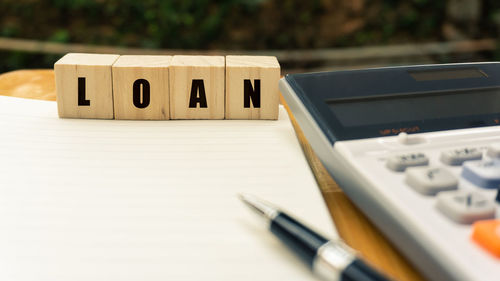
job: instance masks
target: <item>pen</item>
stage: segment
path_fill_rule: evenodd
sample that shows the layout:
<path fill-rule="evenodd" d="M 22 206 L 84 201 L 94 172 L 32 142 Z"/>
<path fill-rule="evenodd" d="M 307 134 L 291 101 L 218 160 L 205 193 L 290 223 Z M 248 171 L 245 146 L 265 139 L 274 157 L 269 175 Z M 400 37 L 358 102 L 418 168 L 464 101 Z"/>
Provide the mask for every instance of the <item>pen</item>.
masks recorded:
<path fill-rule="evenodd" d="M 264 217 L 269 224 L 270 231 L 292 250 L 302 261 L 308 265 L 312 272 L 324 280 L 349 281 L 386 281 L 390 280 L 376 271 L 357 257 L 354 251 L 340 240 L 328 240 L 270 204 L 261 200 L 254 196 L 246 194 L 240 194 L 239 197 L 244 203 L 257 213 Z"/>

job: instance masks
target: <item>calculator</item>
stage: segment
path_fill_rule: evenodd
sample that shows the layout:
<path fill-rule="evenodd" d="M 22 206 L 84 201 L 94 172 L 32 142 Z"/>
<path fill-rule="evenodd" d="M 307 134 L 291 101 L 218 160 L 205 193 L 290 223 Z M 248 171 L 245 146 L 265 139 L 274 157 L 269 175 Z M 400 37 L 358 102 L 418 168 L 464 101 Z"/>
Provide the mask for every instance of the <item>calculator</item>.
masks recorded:
<path fill-rule="evenodd" d="M 314 150 L 331 175 L 347 195 L 429 280 L 467 280 L 496 281 L 500 279 L 500 63 L 475 63 L 409 66 L 287 75 L 279 81 L 280 90 Z"/>

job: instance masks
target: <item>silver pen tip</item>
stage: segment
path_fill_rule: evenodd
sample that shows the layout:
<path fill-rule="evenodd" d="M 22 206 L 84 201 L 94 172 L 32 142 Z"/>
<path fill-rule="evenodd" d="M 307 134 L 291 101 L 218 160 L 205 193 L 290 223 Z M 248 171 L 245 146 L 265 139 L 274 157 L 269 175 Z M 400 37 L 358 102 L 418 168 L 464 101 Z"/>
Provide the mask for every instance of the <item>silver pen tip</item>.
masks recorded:
<path fill-rule="evenodd" d="M 271 220 L 275 218 L 279 212 L 278 208 L 275 207 L 269 203 L 266 202 L 260 199 L 253 195 L 243 193 L 239 193 L 241 194 L 238 194 L 238 198 L 254 211 L 263 216 Z"/>

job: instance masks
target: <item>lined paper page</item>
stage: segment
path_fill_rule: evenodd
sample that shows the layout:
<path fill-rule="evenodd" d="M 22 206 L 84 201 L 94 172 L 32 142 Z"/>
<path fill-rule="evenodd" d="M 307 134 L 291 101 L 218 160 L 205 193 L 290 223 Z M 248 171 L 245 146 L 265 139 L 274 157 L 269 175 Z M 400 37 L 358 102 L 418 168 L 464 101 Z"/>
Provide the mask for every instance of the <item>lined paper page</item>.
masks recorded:
<path fill-rule="evenodd" d="M 242 192 L 251 193 L 281 206 L 329 237 L 336 237 L 335 230 L 318 187 L 301 150 L 285 110 L 281 107 L 279 121 L 226 120 L 148 121 L 61 119 L 57 117 L 56 103 L 6 97 L 0 97 L 0 280 L 49 280 L 53 281 L 84 280 L 104 281 L 127 280 L 315 280 L 306 268 L 273 236 L 266 230 L 266 226 L 237 199 L 236 194 Z"/>

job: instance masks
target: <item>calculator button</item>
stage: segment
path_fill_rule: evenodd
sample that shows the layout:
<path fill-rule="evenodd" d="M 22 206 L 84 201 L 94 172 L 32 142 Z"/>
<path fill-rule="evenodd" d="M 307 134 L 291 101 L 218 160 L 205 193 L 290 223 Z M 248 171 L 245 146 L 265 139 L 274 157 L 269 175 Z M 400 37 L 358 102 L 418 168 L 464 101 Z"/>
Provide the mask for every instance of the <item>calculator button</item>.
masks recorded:
<path fill-rule="evenodd" d="M 500 258 L 500 220 L 487 220 L 485 221 L 481 221 L 474 223 L 473 228 L 472 239 L 481 246 L 496 257 Z"/>
<path fill-rule="evenodd" d="M 494 201 L 488 199 L 479 193 L 460 190 L 458 191 L 454 191 L 440 192 L 437 196 L 437 209 L 452 220 L 459 223 L 468 224 L 478 220 L 491 219 L 495 217 L 495 213 L 496 207 Z"/>
<path fill-rule="evenodd" d="M 399 143 L 406 145 L 411 145 L 423 143 L 425 142 L 425 139 L 419 136 L 409 135 L 405 132 L 402 132 L 398 134 L 398 139 Z"/>
<path fill-rule="evenodd" d="M 390 157 L 389 158 L 387 162 L 387 167 L 392 170 L 395 171 L 404 171 L 407 167 L 418 166 L 424 166 L 428 164 L 429 160 L 425 154 L 421 153 L 406 153 L 408 154 L 404 154 L 394 155 Z"/>
<path fill-rule="evenodd" d="M 458 181 L 457 179 L 451 172 L 444 168 L 436 167 L 411 167 L 406 170 L 406 182 L 414 189 L 418 192 L 425 195 L 434 195 L 441 191 L 453 190 L 457 189 Z"/>
<path fill-rule="evenodd" d="M 487 155 L 492 158 L 500 158 L 500 144 L 495 144 L 490 146 L 489 146 L 487 151 Z"/>
<path fill-rule="evenodd" d="M 474 184 L 484 188 L 491 188 L 491 189 L 500 187 L 500 161 L 496 160 L 487 160 L 485 161 L 468 161 L 463 164 L 462 176 Z"/>
<path fill-rule="evenodd" d="M 459 149 L 455 149 L 442 152 L 440 158 L 443 163 L 450 165 L 461 165 L 463 162 L 471 160 L 480 160 L 482 157 L 482 153 L 479 149 L 475 148 L 463 148 Z"/>

